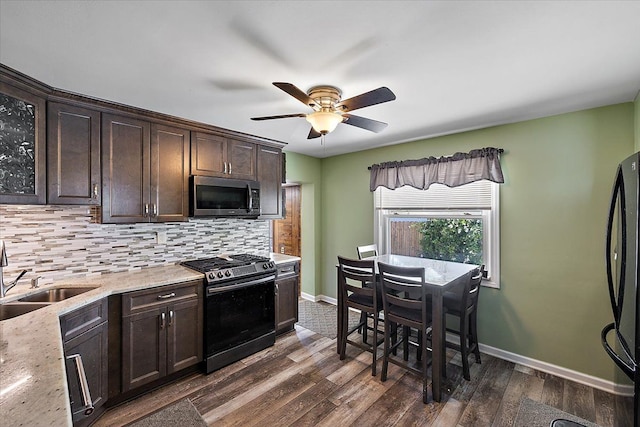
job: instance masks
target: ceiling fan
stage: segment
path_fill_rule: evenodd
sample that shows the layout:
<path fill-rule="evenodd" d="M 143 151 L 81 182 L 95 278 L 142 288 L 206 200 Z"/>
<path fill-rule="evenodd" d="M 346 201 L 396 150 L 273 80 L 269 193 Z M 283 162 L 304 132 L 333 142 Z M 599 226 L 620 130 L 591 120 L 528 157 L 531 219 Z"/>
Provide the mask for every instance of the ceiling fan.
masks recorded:
<path fill-rule="evenodd" d="M 304 92 L 291 83 L 273 82 L 275 86 L 312 108 L 313 112 L 306 114 L 302 113 L 250 118 L 258 121 L 284 118 L 301 117 L 306 119 L 312 126 L 307 139 L 317 138 L 333 131 L 340 122 L 378 133 L 382 131 L 388 125 L 385 123 L 347 113 L 358 109 L 394 100 L 396 99 L 394 93 L 386 87 L 382 87 L 345 100 L 341 100 L 342 92 L 337 87 L 326 85 L 315 86 Z"/>

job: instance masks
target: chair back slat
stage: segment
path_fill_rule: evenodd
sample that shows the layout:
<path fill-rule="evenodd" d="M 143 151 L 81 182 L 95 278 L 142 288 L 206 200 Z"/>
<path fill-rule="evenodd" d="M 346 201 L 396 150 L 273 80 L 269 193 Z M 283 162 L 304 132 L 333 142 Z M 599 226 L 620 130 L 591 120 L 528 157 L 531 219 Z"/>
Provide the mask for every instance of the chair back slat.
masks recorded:
<path fill-rule="evenodd" d="M 378 267 L 380 275 L 380 282 L 382 294 L 383 308 L 385 315 L 389 315 L 391 319 L 402 322 L 395 317 L 394 313 L 398 308 L 418 311 L 421 313 L 421 317 L 425 322 L 429 314 L 426 305 L 426 301 L 427 289 L 424 285 L 425 279 L 425 268 L 403 267 L 395 266 L 379 262 Z"/>
<path fill-rule="evenodd" d="M 377 248 L 376 244 L 371 244 L 367 245 L 359 246 L 357 248 L 358 259 L 362 259 L 368 256 L 377 256 L 378 254 Z"/>
<path fill-rule="evenodd" d="M 368 296 L 373 296 L 376 288 L 363 286 L 367 283 L 372 284 L 376 282 L 375 271 L 375 262 L 372 260 L 356 260 L 338 256 L 340 278 L 339 283 L 339 292 L 342 292 L 344 297 L 348 297 L 352 293 Z"/>

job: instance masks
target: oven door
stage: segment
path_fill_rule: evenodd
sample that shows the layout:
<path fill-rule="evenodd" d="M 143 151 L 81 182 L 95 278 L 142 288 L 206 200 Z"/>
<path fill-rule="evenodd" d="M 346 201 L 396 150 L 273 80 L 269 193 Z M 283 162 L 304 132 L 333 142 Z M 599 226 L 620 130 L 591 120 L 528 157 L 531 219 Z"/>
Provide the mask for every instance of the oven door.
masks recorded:
<path fill-rule="evenodd" d="M 275 274 L 269 276 L 226 285 L 209 286 L 206 291 L 205 310 L 205 353 L 207 357 L 244 345 L 267 335 L 275 335 Z"/>

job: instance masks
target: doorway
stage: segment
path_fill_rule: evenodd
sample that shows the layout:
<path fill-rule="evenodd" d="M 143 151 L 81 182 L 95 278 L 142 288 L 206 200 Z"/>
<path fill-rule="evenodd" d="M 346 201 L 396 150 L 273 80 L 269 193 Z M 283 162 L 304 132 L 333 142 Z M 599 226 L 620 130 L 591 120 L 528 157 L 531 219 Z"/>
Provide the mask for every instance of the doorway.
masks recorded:
<path fill-rule="evenodd" d="M 273 237 L 272 235 L 273 246 L 272 251 L 277 253 L 294 256 L 301 257 L 301 223 L 300 219 L 301 205 L 301 192 L 300 185 L 288 185 L 283 187 L 284 206 L 283 219 L 273 221 Z M 300 293 L 301 286 L 300 285 L 299 290 Z M 300 277 L 300 284 L 302 282 Z"/>

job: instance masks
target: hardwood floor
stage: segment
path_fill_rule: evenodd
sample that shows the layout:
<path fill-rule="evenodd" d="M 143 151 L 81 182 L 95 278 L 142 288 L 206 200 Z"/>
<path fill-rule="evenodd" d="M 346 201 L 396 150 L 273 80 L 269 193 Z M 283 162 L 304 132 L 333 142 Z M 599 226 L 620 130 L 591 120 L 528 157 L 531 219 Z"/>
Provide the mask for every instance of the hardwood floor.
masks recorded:
<path fill-rule="evenodd" d="M 613 416 L 616 405 L 630 412 L 629 401 L 602 391 L 483 354 L 481 364 L 471 363 L 471 382 L 463 379 L 459 353 L 448 351 L 447 378 L 442 402 L 422 404 L 421 379 L 390 363 L 387 382 L 381 382 L 379 374 L 372 378 L 369 366 L 371 354 L 348 345 L 346 359 L 341 361 L 336 353 L 336 341 L 297 326 L 294 331 L 278 338 L 274 346 L 208 375 L 195 374 L 110 410 L 99 419 L 95 426 L 125 425 L 174 402 L 188 397 L 209 426 L 319 426 L 340 427 L 352 425 L 375 426 L 512 426 L 517 415 L 521 399 L 525 397 L 554 407 L 605 427 L 614 425 Z"/>

